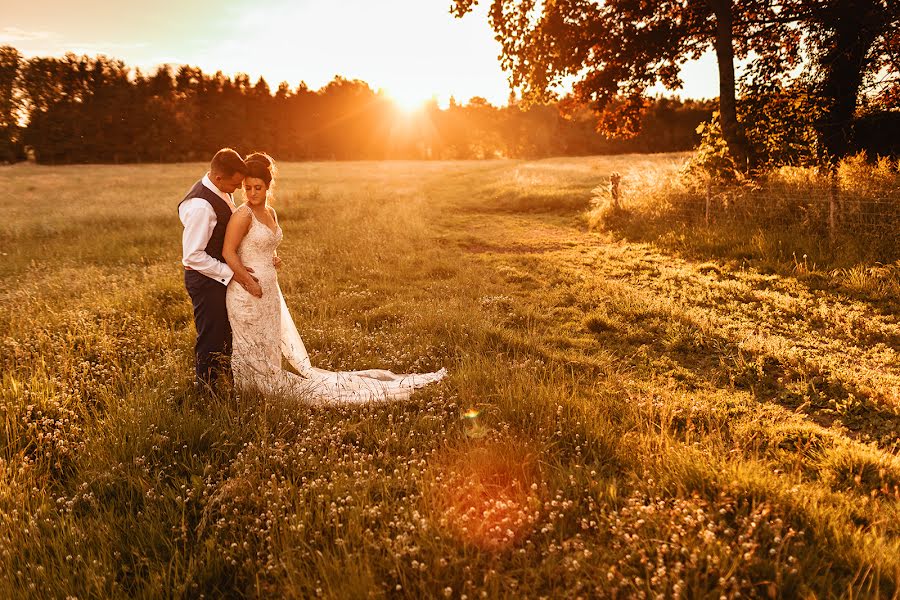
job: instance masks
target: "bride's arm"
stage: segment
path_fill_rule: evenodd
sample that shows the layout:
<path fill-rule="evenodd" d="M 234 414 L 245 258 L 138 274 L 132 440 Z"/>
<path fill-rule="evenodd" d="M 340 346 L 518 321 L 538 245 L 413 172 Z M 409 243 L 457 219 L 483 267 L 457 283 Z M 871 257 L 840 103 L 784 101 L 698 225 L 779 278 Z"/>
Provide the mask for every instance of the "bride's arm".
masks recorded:
<path fill-rule="evenodd" d="M 234 273 L 234 279 L 252 295 L 258 297 L 262 297 L 262 289 L 258 282 L 248 271 L 238 257 L 237 250 L 241 242 L 249 230 L 251 222 L 251 217 L 248 210 L 238 210 L 231 217 L 226 228 L 222 254 L 224 259 Z"/>

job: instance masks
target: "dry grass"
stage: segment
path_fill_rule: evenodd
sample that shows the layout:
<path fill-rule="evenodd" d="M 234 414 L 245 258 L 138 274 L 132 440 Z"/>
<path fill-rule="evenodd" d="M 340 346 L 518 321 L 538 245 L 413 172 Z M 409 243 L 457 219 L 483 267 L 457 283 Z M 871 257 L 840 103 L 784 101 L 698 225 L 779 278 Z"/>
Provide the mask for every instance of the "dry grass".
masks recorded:
<path fill-rule="evenodd" d="M 883 158 L 873 165 L 861 155 L 847 158 L 838 165 L 835 179 L 817 169 L 784 167 L 756 180 L 727 185 L 712 183 L 689 171 L 684 160 L 661 163 L 649 168 L 636 163 L 625 169 L 623 210 L 612 210 L 607 191 L 598 187 L 589 219 L 591 226 L 614 232 L 636 241 L 654 241 L 667 249 L 694 258 L 735 261 L 775 273 L 819 276 L 836 275 L 835 283 L 842 281 L 845 270 L 897 262 L 900 256 L 897 232 L 900 228 L 900 163 Z M 900 282 L 893 276 L 890 286 L 893 292 Z"/>
<path fill-rule="evenodd" d="M 764 260 L 720 258 L 689 239 L 651 244 L 587 230 L 582 211 L 612 171 L 624 172 L 627 182 L 672 171 L 679 157 L 620 157 L 517 162 L 283 164 L 277 203 L 285 234 L 282 287 L 315 364 L 333 368 L 450 369 L 448 380 L 404 403 L 356 408 L 312 407 L 288 398 L 229 396 L 201 402 L 190 391 L 193 327 L 178 265 L 180 230 L 174 205 L 203 167 L 0 167 L 13 193 L 4 197 L 0 249 L 0 597 L 531 597 L 893 597 L 900 577 L 900 412 L 900 321 L 883 307 L 891 290 L 882 267 L 862 263 L 834 273 L 804 262 L 766 270 Z M 634 195 L 624 207 L 637 213 Z"/>

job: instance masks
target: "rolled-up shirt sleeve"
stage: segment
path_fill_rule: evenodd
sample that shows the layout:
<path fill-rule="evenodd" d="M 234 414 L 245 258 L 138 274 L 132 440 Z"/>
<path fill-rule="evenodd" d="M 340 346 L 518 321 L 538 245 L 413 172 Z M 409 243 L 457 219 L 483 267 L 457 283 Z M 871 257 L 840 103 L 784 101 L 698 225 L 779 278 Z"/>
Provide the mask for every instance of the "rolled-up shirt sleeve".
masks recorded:
<path fill-rule="evenodd" d="M 194 198 L 184 202 L 179 211 L 179 215 L 184 227 L 182 242 L 183 250 L 182 265 L 188 267 L 227 286 L 233 276 L 233 272 L 227 264 L 209 255 L 205 250 L 217 222 L 215 212 L 206 200 Z"/>

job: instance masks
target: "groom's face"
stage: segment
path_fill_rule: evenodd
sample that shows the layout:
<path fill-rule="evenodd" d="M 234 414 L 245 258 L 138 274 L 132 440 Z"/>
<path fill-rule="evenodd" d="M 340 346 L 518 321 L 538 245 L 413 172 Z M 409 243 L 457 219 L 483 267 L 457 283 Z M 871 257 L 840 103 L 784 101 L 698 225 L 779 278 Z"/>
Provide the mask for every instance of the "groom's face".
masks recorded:
<path fill-rule="evenodd" d="M 241 172 L 237 172 L 230 176 L 222 175 L 215 175 L 214 181 L 217 187 L 223 192 L 228 193 L 232 193 L 241 186 L 244 176 Z"/>

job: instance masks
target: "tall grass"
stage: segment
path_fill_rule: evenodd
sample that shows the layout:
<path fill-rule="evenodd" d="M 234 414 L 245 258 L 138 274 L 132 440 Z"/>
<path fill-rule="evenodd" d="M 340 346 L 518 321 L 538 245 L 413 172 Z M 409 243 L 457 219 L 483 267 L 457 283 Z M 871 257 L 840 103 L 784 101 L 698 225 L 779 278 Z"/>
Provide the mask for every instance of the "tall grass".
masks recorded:
<path fill-rule="evenodd" d="M 865 301 L 797 285 L 796 279 L 693 260 L 644 244 L 585 230 L 581 212 L 608 173 L 637 163 L 645 174 L 678 157 L 624 157 L 515 162 L 283 164 L 275 199 L 285 234 L 279 280 L 315 364 L 329 368 L 450 369 L 450 378 L 405 402 L 359 407 L 317 407 L 292 398 L 228 394 L 201 400 L 190 391 L 193 324 L 178 262 L 180 230 L 174 206 L 204 167 L 1 167 L 0 173 L 21 196 L 5 196 L 0 287 L 0 597 L 685 597 L 892 597 L 900 576 L 898 414 L 897 322 Z"/>
<path fill-rule="evenodd" d="M 895 263 L 900 257 L 897 233 L 900 227 L 900 164 L 885 158 L 873 163 L 858 155 L 843 160 L 837 167 L 835 176 L 813 168 L 783 167 L 755 180 L 726 185 L 704 179 L 681 164 L 672 163 L 651 170 L 631 168 L 625 180 L 624 210 L 613 210 L 607 195 L 601 187 L 589 217 L 590 225 L 619 232 L 634 240 L 654 240 L 668 248 L 694 256 L 721 260 L 754 261 L 765 269 L 802 275 L 817 271 L 855 279 L 857 288 L 868 272 L 874 292 L 882 271 L 865 271 L 871 266 Z M 891 271 L 889 293 L 897 289 L 897 274 Z"/>

